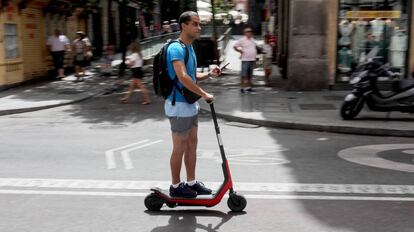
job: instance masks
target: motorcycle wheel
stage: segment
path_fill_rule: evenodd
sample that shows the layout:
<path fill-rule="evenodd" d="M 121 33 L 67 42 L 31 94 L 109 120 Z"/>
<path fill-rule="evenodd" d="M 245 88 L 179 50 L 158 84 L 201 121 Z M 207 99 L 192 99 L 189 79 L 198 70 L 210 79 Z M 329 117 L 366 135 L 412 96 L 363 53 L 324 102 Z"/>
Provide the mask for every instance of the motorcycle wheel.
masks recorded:
<path fill-rule="evenodd" d="M 359 98 L 352 101 L 345 102 L 343 103 L 340 111 L 341 115 L 344 120 L 350 120 L 355 118 L 360 112 L 362 110 L 364 101 L 363 98 Z"/>

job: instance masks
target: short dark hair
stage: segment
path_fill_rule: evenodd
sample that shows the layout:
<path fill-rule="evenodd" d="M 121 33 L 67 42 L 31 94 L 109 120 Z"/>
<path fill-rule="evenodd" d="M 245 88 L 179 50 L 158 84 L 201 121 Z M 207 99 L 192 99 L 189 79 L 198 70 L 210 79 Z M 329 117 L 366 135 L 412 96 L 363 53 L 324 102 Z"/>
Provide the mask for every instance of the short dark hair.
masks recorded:
<path fill-rule="evenodd" d="M 191 21 L 191 17 L 193 16 L 197 16 L 197 17 L 199 16 L 197 12 L 191 11 L 185 11 L 187 12 L 183 12 L 180 16 L 178 21 L 180 28 L 180 30 L 182 30 L 182 26 L 181 24 L 183 23 L 188 24 L 189 21 Z"/>

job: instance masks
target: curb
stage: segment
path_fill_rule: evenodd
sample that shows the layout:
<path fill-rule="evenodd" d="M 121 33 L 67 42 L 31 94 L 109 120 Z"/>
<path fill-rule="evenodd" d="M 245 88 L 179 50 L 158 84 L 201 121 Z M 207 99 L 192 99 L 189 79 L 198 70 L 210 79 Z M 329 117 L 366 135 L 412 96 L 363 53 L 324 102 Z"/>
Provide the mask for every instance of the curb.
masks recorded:
<path fill-rule="evenodd" d="M 0 116 L 24 113 L 36 111 L 53 108 L 76 103 L 84 101 L 100 95 L 103 95 L 111 93 L 117 90 L 123 86 L 114 84 L 114 86 L 105 88 L 105 89 L 100 90 L 95 93 L 91 93 L 91 94 L 84 97 L 73 100 L 69 100 L 65 102 L 60 103 L 34 107 L 21 108 L 17 109 L 7 110 L 0 110 Z M 116 81 L 113 82 L 116 83 Z"/>
<path fill-rule="evenodd" d="M 309 131 L 328 132 L 332 133 L 353 134 L 360 135 L 383 136 L 408 137 L 414 137 L 414 130 L 410 131 L 406 130 L 390 129 L 370 128 L 362 127 L 340 126 L 329 125 L 313 124 L 307 124 L 302 122 L 294 121 L 271 121 L 265 120 L 244 118 L 231 115 L 224 114 L 216 112 L 217 117 L 230 121 L 256 125 L 266 127 L 285 129 L 304 130 Z M 202 111 L 206 112 L 211 113 L 211 111 L 207 109 L 201 108 Z"/>
<path fill-rule="evenodd" d="M 99 92 L 99 93 L 94 94 L 78 99 L 61 103 L 49 105 L 35 107 L 19 108 L 21 109 L 6 110 L 0 111 L 0 116 L 10 115 L 15 114 L 30 112 L 36 111 L 53 108 L 71 104 L 80 102 L 86 100 L 87 100 L 96 96 L 104 93 Z"/>

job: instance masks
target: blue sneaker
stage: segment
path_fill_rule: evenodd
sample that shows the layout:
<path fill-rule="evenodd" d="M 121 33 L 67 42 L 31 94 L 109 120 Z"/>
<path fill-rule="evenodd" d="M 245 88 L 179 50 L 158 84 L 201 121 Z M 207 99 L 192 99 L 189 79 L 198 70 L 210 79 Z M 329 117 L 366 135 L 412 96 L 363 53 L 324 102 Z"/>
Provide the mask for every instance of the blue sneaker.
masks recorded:
<path fill-rule="evenodd" d="M 174 188 L 171 184 L 169 191 L 170 196 L 173 197 L 193 198 L 197 197 L 197 192 L 187 187 L 187 185 L 181 182 L 177 188 Z"/>
<path fill-rule="evenodd" d="M 191 186 L 187 184 L 186 183 L 187 188 L 188 188 L 197 192 L 198 195 L 208 195 L 212 194 L 212 190 L 206 187 L 205 186 L 202 182 L 198 181 L 197 180 L 195 184 Z"/>

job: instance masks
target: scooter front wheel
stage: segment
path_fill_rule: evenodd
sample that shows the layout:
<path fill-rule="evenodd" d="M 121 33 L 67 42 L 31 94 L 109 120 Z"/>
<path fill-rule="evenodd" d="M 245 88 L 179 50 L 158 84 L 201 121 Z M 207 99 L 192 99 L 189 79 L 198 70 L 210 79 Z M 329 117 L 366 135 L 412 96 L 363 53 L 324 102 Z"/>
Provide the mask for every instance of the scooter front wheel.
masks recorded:
<path fill-rule="evenodd" d="M 351 101 L 345 101 L 342 105 L 340 112 L 343 119 L 346 120 L 350 120 L 354 118 L 359 114 L 363 107 L 364 102 L 363 98 L 359 98 Z"/>
<path fill-rule="evenodd" d="M 159 211 L 165 202 L 166 201 L 162 199 L 157 196 L 156 194 L 152 193 L 145 197 L 144 203 L 147 209 L 151 211 Z"/>
<path fill-rule="evenodd" d="M 236 193 L 231 193 L 229 197 L 227 203 L 229 208 L 234 212 L 241 212 L 246 207 L 247 203 L 247 202 L 244 196 L 240 195 Z"/>

